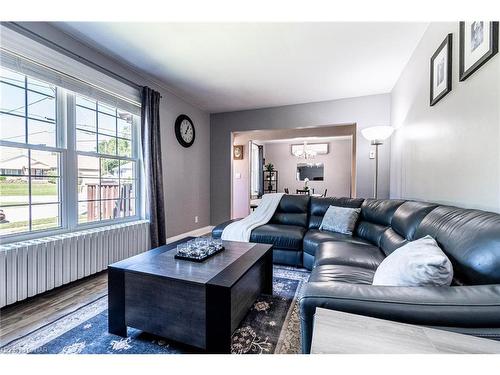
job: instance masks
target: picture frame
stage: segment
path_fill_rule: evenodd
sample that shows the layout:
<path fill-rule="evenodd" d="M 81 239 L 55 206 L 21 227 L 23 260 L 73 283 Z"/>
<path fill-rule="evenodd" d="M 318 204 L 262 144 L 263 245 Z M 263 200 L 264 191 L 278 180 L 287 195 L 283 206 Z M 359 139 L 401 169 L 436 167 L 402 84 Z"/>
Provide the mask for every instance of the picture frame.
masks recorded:
<path fill-rule="evenodd" d="M 452 44 L 453 38 L 451 33 L 449 33 L 432 56 L 430 60 L 430 106 L 434 106 L 438 102 L 452 90 Z"/>
<path fill-rule="evenodd" d="M 233 148 L 233 160 L 242 160 L 243 158 L 243 145 L 234 145 Z"/>
<path fill-rule="evenodd" d="M 464 81 L 487 62 L 498 52 L 499 42 L 499 21 L 463 21 L 459 23 L 459 80 Z"/>

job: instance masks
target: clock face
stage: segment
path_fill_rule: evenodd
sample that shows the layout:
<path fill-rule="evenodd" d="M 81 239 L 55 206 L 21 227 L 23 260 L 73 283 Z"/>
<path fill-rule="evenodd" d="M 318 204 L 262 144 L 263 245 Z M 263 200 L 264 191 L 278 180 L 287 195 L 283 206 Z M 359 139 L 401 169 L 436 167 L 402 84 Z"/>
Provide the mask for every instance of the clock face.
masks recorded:
<path fill-rule="evenodd" d="M 175 134 L 178 141 L 183 147 L 190 147 L 194 143 L 195 137 L 195 129 L 192 121 L 188 116 L 183 114 L 183 115 L 178 116 L 175 122 Z"/>
<path fill-rule="evenodd" d="M 186 119 L 181 122 L 180 129 L 182 139 L 187 143 L 191 143 L 194 137 L 194 128 L 192 124 Z"/>

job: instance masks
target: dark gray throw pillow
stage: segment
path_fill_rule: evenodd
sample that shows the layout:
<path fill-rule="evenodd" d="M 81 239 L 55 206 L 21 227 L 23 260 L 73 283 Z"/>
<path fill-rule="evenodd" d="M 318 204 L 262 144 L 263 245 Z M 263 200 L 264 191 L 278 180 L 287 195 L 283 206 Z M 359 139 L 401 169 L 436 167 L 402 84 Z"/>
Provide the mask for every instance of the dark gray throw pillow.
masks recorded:
<path fill-rule="evenodd" d="M 358 208 L 350 208 L 334 206 L 330 206 L 326 212 L 324 216 L 321 224 L 319 229 L 322 230 L 340 233 L 350 235 L 352 235 L 359 215 L 362 209 Z"/>

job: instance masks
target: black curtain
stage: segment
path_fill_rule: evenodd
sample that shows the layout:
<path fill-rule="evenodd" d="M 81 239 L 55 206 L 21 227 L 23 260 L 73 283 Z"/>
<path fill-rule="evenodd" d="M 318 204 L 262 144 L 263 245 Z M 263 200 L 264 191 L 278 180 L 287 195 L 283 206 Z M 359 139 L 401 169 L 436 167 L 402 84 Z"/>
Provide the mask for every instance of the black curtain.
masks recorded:
<path fill-rule="evenodd" d="M 259 175 L 259 189 L 258 196 L 261 197 L 264 193 L 264 178 L 263 174 L 264 174 L 263 170 L 264 166 L 263 151 L 263 147 L 262 145 L 258 145 L 258 155 Z"/>
<path fill-rule="evenodd" d="M 147 216 L 150 221 L 150 229 L 151 247 L 154 248 L 166 244 L 166 231 L 164 205 L 164 195 L 162 175 L 162 167 L 160 133 L 160 117 L 159 113 L 160 103 L 160 94 L 148 87 L 143 87 L 142 94 L 141 123 L 141 135 L 142 153 L 144 165 L 146 206 L 146 212 Z"/>

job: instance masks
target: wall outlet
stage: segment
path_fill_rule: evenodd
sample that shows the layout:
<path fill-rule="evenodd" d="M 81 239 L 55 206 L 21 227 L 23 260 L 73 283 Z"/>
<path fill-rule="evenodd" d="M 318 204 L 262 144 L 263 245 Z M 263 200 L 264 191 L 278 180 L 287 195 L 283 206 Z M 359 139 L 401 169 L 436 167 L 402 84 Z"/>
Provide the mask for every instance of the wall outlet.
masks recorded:
<path fill-rule="evenodd" d="M 199 217 L 197 216 L 194 217 L 194 222 L 197 223 L 199 222 Z"/>
<path fill-rule="evenodd" d="M 369 159 L 375 159 L 375 150 L 370 150 L 369 155 Z"/>

